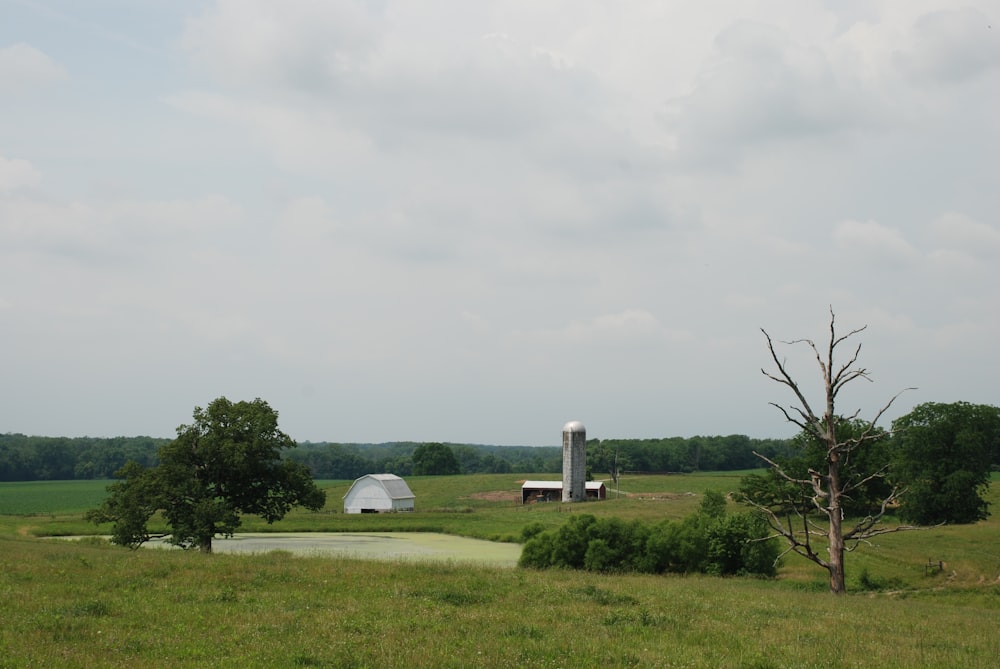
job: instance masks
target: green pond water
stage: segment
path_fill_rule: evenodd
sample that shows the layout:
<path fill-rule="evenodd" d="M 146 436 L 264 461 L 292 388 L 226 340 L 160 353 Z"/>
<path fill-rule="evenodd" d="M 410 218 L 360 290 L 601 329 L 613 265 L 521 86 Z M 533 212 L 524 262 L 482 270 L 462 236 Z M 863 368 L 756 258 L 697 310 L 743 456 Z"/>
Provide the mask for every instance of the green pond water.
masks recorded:
<path fill-rule="evenodd" d="M 508 567 L 515 566 L 521 554 L 521 544 L 500 543 L 435 533 L 382 532 L 378 533 L 240 533 L 229 539 L 217 538 L 213 541 L 213 551 L 221 553 L 260 553 L 277 550 L 287 551 L 294 554 L 314 556 L 333 555 L 382 560 L 427 560 L 469 562 Z M 169 544 L 161 540 L 151 540 L 146 547 L 173 548 Z"/>

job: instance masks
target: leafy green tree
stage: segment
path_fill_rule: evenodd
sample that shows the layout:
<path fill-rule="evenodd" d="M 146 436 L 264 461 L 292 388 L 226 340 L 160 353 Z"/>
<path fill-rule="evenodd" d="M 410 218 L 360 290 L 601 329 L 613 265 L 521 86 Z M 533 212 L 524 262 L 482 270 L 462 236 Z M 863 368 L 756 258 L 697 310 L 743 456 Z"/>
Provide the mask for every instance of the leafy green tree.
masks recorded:
<path fill-rule="evenodd" d="M 111 541 L 116 544 L 135 549 L 150 539 L 148 522 L 157 510 L 160 498 L 160 483 L 156 476 L 155 470 L 147 468 L 136 462 L 129 461 L 113 475 L 119 480 L 107 487 L 109 496 L 100 508 L 87 512 L 86 519 L 97 524 L 108 522 L 114 522 Z"/>
<path fill-rule="evenodd" d="M 479 450 L 469 445 L 463 444 L 458 444 L 450 447 L 455 457 L 459 464 L 460 473 L 465 474 L 477 473 L 483 471 L 482 466 L 482 456 Z"/>
<path fill-rule="evenodd" d="M 603 443 L 598 439 L 594 439 L 587 442 L 587 467 L 590 472 L 608 473 L 617 490 L 622 472 L 632 467 L 629 457 L 620 451 L 619 446 L 614 442 Z"/>
<path fill-rule="evenodd" d="M 161 510 L 171 529 L 170 542 L 185 548 L 197 547 L 204 552 L 211 552 L 214 535 L 231 536 L 240 525 L 243 513 L 257 514 L 269 523 L 279 520 L 295 505 L 317 510 L 325 504 L 325 493 L 317 488 L 307 466 L 281 458 L 281 451 L 295 447 L 292 439 L 278 428 L 278 414 L 263 400 L 232 402 L 221 396 L 204 409 L 195 407 L 193 424 L 179 426 L 177 438 L 159 449 L 159 466 L 147 469 L 128 464 L 122 471 L 122 481 L 109 487 L 109 496 L 101 507 L 89 515 L 96 522 L 114 522 L 114 543 L 131 546 L 139 545 L 148 538 L 146 523 L 154 511 Z"/>
<path fill-rule="evenodd" d="M 481 471 L 488 473 L 511 473 L 511 464 L 506 460 L 498 457 L 492 453 L 489 453 L 481 459 Z"/>
<path fill-rule="evenodd" d="M 719 575 L 739 575 L 752 574 L 768 576 L 775 576 L 780 549 L 774 539 L 769 537 L 770 529 L 764 517 L 758 513 L 741 513 L 719 517 L 707 530 L 707 573 Z"/>
<path fill-rule="evenodd" d="M 908 490 L 900 505 L 900 516 L 918 524 L 967 523 L 985 519 L 989 513 L 985 493 L 989 484 L 992 455 L 1000 444 L 1000 408 L 963 402 L 922 404 L 893 423 L 893 477 Z"/>
<path fill-rule="evenodd" d="M 452 475 L 460 473 L 460 464 L 452 449 L 441 443 L 432 442 L 422 444 L 415 449 L 412 456 L 413 470 L 414 475 Z"/>
<path fill-rule="evenodd" d="M 727 502 L 726 497 L 723 493 L 715 490 L 706 490 L 699 505 L 699 513 L 714 519 L 722 518 L 726 513 Z"/>
<path fill-rule="evenodd" d="M 893 493 L 886 477 L 889 467 L 889 433 L 877 426 L 869 426 L 866 421 L 836 417 L 836 430 L 837 440 L 859 439 L 867 433 L 864 448 L 856 449 L 841 461 L 839 476 L 842 490 L 841 507 L 846 516 L 862 517 L 879 512 L 882 501 Z M 739 490 L 744 497 L 777 511 L 783 516 L 793 513 L 807 513 L 814 509 L 813 490 L 791 483 L 772 468 L 761 474 L 750 474 L 742 479 Z M 827 449 L 812 431 L 804 430 L 788 442 L 791 454 L 772 458 L 784 473 L 793 478 L 803 480 L 811 478 L 809 472 L 822 470 L 826 463 Z"/>

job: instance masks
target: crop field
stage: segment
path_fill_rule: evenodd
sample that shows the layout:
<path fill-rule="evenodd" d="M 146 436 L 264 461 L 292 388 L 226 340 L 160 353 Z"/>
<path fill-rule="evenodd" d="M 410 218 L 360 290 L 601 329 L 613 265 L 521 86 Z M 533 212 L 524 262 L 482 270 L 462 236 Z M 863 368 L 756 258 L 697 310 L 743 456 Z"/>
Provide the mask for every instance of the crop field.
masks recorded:
<path fill-rule="evenodd" d="M 995 667 L 1000 649 L 1000 520 L 887 535 L 847 556 L 849 594 L 836 599 L 825 592 L 825 574 L 800 558 L 786 558 L 776 579 L 659 576 L 493 568 L 454 562 L 421 563 L 294 555 L 285 551 L 251 555 L 120 549 L 97 538 L 69 541 L 46 540 L 45 535 L 100 533 L 103 529 L 82 522 L 82 500 L 107 482 L 61 484 L 0 484 L 0 500 L 10 500 L 12 486 L 22 503 L 0 517 L 0 667 L 394 667 L 733 667 L 749 669 L 800 667 Z M 324 512 L 297 512 L 272 527 L 247 517 L 247 531 L 404 531 L 432 528 L 452 534 L 511 541 L 529 521 L 555 527 L 577 512 L 645 519 L 680 518 L 696 508 L 704 490 L 731 491 L 738 481 L 729 476 L 624 477 L 620 499 L 611 490 L 607 502 L 575 505 L 547 504 L 523 507 L 513 501 L 521 477 L 507 475 L 408 478 L 417 499 L 416 513 L 347 516 L 338 509 L 349 482 L 325 481 L 329 501 Z M 942 571 L 925 569 L 928 560 L 945 563 Z M 43 508 L 27 504 L 34 494 Z M 995 484 L 990 499 L 999 502 Z"/>
<path fill-rule="evenodd" d="M 81 513 L 98 505 L 106 496 L 106 487 L 111 481 L 89 480 L 87 481 L 56 481 L 10 482 L 0 483 L 0 516 L 15 515 L 28 515 L 62 513 Z"/>

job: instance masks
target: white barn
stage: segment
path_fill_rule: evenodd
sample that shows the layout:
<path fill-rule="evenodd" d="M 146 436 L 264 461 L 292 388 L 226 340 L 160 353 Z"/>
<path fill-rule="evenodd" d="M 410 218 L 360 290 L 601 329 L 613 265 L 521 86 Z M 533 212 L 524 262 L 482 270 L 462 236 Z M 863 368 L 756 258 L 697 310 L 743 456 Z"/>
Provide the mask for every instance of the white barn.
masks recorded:
<path fill-rule="evenodd" d="M 406 482 L 401 478 L 392 474 L 370 474 L 358 478 L 352 485 L 344 497 L 344 513 L 370 513 L 404 511 L 413 511 L 415 497 Z"/>

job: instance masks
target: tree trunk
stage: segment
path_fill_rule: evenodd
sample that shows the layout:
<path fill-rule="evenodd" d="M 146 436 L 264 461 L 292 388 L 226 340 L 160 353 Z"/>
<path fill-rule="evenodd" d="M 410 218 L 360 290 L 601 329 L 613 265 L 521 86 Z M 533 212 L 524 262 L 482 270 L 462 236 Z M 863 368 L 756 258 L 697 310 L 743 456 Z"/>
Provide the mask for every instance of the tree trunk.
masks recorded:
<path fill-rule="evenodd" d="M 207 536 L 200 539 L 198 543 L 199 547 L 199 551 L 203 553 L 212 553 L 212 546 L 213 536 Z"/>
<path fill-rule="evenodd" d="M 842 594 L 846 591 L 844 564 L 844 543 L 841 524 L 840 508 L 831 514 L 829 530 L 829 556 L 830 592 L 837 595 Z"/>
<path fill-rule="evenodd" d="M 846 590 L 844 560 L 845 546 L 842 527 L 843 513 L 840 500 L 841 496 L 841 485 L 839 468 L 840 458 L 835 449 L 831 447 L 828 463 L 828 489 L 829 499 L 827 507 L 829 518 L 828 538 L 829 542 L 829 553 L 830 593 L 835 594 L 843 594 Z M 832 425 L 829 433 L 831 442 L 836 443 Z"/>

